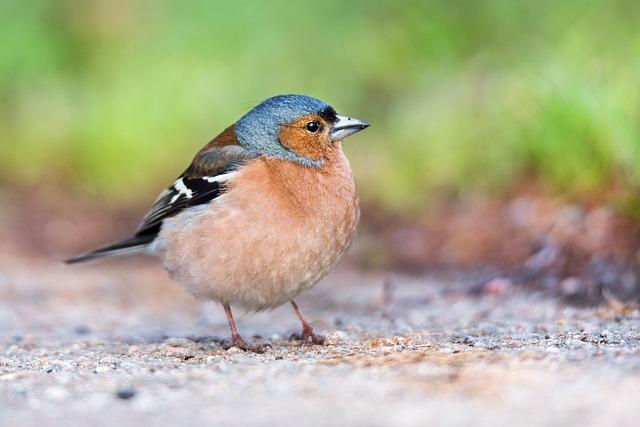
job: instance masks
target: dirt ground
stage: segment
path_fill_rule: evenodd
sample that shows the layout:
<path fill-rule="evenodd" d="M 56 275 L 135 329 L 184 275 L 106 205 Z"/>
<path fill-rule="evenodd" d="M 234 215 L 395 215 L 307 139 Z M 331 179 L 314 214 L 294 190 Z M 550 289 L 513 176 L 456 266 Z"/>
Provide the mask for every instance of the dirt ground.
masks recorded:
<path fill-rule="evenodd" d="M 287 340 L 299 325 L 290 306 L 259 314 L 238 314 L 240 331 L 255 342 L 269 342 L 273 347 L 261 356 L 223 347 L 228 331 L 223 311 L 213 304 L 196 302 L 168 279 L 158 264 L 141 260 L 119 261 L 76 267 L 0 258 L 0 426 L 223 425 L 286 426 L 290 425 L 409 426 L 509 425 L 528 426 L 636 426 L 640 389 L 640 315 L 635 307 L 614 305 L 596 308 L 577 308 L 540 294 L 520 291 L 516 285 L 488 295 L 475 295 L 464 281 L 422 278 L 368 276 L 343 267 L 297 301 L 310 320 L 327 338 L 327 346 L 310 346 Z"/>

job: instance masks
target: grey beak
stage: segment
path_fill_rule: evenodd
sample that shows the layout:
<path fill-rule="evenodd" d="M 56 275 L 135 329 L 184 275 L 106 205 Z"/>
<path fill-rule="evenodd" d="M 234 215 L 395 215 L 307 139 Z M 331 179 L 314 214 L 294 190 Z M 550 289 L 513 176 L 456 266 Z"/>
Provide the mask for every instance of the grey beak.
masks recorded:
<path fill-rule="evenodd" d="M 341 140 L 370 126 L 368 123 L 364 121 L 349 117 L 337 115 L 337 121 L 333 123 L 330 131 L 329 136 L 332 141 L 336 141 Z"/>

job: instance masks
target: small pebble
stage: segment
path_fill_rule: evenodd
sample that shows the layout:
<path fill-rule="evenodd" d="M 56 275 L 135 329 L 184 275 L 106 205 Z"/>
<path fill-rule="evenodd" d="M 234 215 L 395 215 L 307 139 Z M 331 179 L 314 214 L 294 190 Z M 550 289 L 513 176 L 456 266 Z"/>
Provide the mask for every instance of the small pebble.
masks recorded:
<path fill-rule="evenodd" d="M 134 397 L 137 393 L 135 389 L 129 386 L 125 386 L 117 389 L 116 393 L 116 397 L 123 400 L 128 400 Z"/>
<path fill-rule="evenodd" d="M 78 335 L 86 335 L 91 333 L 91 329 L 85 325 L 79 325 L 74 328 L 74 333 Z"/>
<path fill-rule="evenodd" d="M 571 348 L 581 348 L 585 346 L 587 344 L 586 343 L 578 339 L 570 339 L 566 341 L 566 345 Z"/>
<path fill-rule="evenodd" d="M 463 343 L 468 345 L 472 345 L 472 346 L 477 342 L 477 338 L 476 338 L 472 336 L 465 336 L 463 340 Z"/>
<path fill-rule="evenodd" d="M 163 345 L 154 353 L 163 357 L 173 357 L 185 360 L 193 359 L 196 355 L 196 351 L 193 347 L 189 348 L 181 346 L 167 345 Z"/>
<path fill-rule="evenodd" d="M 51 373 L 58 372 L 62 370 L 62 368 L 60 365 L 56 364 L 52 365 L 49 365 L 42 370 L 46 373 Z"/>
<path fill-rule="evenodd" d="M 228 354 L 236 354 L 245 353 L 240 348 L 233 346 L 234 347 L 230 347 L 227 351 Z"/>
<path fill-rule="evenodd" d="M 348 339 L 348 335 L 345 331 L 339 330 L 337 330 L 332 332 L 325 336 L 325 343 L 329 345 L 342 343 Z"/>
<path fill-rule="evenodd" d="M 103 374 L 111 371 L 114 369 L 110 366 L 100 365 L 94 369 L 94 373 L 99 374 Z"/>

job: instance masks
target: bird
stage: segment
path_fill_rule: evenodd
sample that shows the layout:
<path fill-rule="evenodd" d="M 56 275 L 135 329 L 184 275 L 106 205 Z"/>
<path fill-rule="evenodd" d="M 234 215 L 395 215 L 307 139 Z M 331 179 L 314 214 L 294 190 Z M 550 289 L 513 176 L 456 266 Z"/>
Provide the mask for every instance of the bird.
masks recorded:
<path fill-rule="evenodd" d="M 289 94 L 270 97 L 257 105 L 205 145 L 195 156 L 185 171 L 160 194 L 131 237 L 65 260 L 69 265 L 115 255 L 126 255 L 144 252 L 159 257 L 169 275 L 197 299 L 217 302 L 224 308 L 231 333 L 231 345 L 243 350 L 262 352 L 264 347 L 250 345 L 238 331 L 231 307 L 257 312 L 290 303 L 302 325 L 302 331 L 298 336 L 305 344 L 324 344 L 324 338 L 315 332 L 294 300 L 302 292 L 314 286 L 335 267 L 353 240 L 360 216 L 359 200 L 353 173 L 342 147 L 342 140 L 370 126 L 366 121 L 338 114 L 332 106 L 316 98 L 304 95 Z"/>

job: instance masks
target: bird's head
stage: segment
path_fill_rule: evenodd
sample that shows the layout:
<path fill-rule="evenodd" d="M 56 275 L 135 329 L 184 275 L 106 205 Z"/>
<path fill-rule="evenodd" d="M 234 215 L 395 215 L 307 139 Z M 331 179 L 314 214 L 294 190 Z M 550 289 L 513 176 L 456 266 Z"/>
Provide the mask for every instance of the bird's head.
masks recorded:
<path fill-rule="evenodd" d="M 265 100 L 238 120 L 235 125 L 235 132 L 238 142 L 246 149 L 254 154 L 278 158 L 307 166 L 316 167 L 322 166 L 327 153 L 340 147 L 340 141 L 348 136 L 368 127 L 368 123 L 354 118 L 338 115 L 333 107 L 318 99 L 302 95 L 279 95 Z"/>

